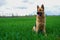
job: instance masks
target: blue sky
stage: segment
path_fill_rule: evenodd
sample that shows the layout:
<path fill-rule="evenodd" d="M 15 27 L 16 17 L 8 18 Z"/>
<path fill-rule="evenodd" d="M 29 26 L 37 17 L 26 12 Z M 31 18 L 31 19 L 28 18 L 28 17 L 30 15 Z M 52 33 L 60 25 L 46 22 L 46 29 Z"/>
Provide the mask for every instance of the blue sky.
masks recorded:
<path fill-rule="evenodd" d="M 41 4 L 44 4 L 45 8 L 45 14 L 50 15 L 60 15 L 60 1 L 58 0 L 0 0 L 0 16 L 11 16 L 13 13 L 16 17 L 16 15 L 20 16 L 24 15 L 22 16 L 32 14 L 32 15 L 36 14 L 36 9 L 37 5 L 41 6 Z"/>

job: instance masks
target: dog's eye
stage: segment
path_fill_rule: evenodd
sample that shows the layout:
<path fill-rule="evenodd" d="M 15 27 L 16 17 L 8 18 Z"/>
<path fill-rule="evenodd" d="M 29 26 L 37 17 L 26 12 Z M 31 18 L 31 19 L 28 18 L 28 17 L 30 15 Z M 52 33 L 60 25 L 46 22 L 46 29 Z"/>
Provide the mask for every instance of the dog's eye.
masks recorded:
<path fill-rule="evenodd" d="M 44 11 L 40 9 L 39 11 Z"/>
<path fill-rule="evenodd" d="M 45 9 L 40 8 L 36 9 L 39 11 L 43 11 Z"/>
<path fill-rule="evenodd" d="M 40 9 L 39 11 L 41 11 Z"/>

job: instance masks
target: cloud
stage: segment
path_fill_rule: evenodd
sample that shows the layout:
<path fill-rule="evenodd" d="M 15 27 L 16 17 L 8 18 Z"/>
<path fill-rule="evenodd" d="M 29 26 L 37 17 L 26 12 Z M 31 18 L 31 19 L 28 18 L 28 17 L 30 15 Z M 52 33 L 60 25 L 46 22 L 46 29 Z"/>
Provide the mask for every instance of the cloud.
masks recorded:
<path fill-rule="evenodd" d="M 36 14 L 37 9 L 37 5 L 41 6 L 41 4 L 44 4 L 45 8 L 45 12 L 47 15 L 59 15 L 60 13 L 59 9 L 60 11 L 60 1 L 58 0 L 0 0 L 0 4 L 2 7 L 0 7 L 0 14 L 4 15 L 2 14 L 6 15 L 11 15 L 13 13 L 15 15 L 26 15 L 33 14 L 31 15 Z M 3 5 L 4 6 L 2 6 L 2 5 Z M 49 12 L 49 13 L 48 14 L 48 12 Z M 7 13 L 8 13 L 9 14 L 7 14 Z M 58 14 L 56 14 L 56 13 L 57 13 Z"/>
<path fill-rule="evenodd" d="M 45 11 L 47 15 L 60 15 L 60 0 L 44 0 L 45 4 Z"/>
<path fill-rule="evenodd" d="M 60 5 L 60 0 L 44 0 L 45 4 L 45 6 L 50 7 L 54 6 L 57 5 L 55 6 Z"/>
<path fill-rule="evenodd" d="M 5 0 L 0 0 L 0 6 L 2 6 L 6 4 Z"/>
<path fill-rule="evenodd" d="M 22 0 L 22 2 L 26 3 L 30 1 L 28 0 Z"/>
<path fill-rule="evenodd" d="M 16 7 L 13 9 L 27 9 L 27 7 Z"/>

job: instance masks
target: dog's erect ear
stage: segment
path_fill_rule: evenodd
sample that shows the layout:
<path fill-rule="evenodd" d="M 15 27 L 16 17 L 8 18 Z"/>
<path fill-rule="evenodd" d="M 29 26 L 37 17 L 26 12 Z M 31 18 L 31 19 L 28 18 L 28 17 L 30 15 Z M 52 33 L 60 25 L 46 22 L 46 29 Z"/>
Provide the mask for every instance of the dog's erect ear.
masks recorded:
<path fill-rule="evenodd" d="M 39 8 L 38 4 L 37 6 L 37 10 Z"/>
<path fill-rule="evenodd" d="M 44 8 L 44 5 L 42 3 L 41 8 L 45 9 Z"/>

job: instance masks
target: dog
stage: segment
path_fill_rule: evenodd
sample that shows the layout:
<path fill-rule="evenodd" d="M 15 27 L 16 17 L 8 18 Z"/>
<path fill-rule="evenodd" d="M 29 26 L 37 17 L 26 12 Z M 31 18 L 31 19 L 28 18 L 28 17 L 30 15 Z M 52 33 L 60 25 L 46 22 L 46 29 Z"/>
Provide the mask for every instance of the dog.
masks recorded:
<path fill-rule="evenodd" d="M 45 18 L 44 7 L 43 3 L 40 8 L 38 5 L 37 8 L 37 12 L 36 19 L 36 23 L 34 27 L 33 25 L 33 30 L 37 33 L 39 33 L 40 31 L 44 32 L 42 33 L 46 35 L 46 31 L 45 24 L 46 24 L 45 20 L 46 22 Z"/>

